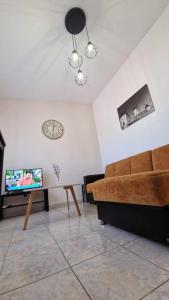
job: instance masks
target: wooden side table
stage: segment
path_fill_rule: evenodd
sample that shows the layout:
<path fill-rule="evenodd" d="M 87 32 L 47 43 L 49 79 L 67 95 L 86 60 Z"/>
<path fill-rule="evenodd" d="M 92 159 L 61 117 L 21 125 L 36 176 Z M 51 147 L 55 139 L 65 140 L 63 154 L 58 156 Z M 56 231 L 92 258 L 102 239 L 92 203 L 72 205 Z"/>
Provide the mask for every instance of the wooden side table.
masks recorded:
<path fill-rule="evenodd" d="M 76 208 L 79 217 L 81 214 L 78 203 L 74 189 L 74 187 L 75 185 L 79 185 L 81 184 L 71 184 L 69 185 L 59 185 L 52 187 L 47 187 L 38 189 L 34 189 L 30 190 L 30 196 L 28 202 L 25 218 L 24 223 L 23 230 L 26 230 L 28 222 L 32 207 L 33 199 L 37 192 L 39 192 L 41 190 L 45 190 L 57 188 L 63 188 L 66 192 L 67 200 L 67 204 L 68 210 L 69 212 L 69 196 L 68 191 L 70 191 Z"/>

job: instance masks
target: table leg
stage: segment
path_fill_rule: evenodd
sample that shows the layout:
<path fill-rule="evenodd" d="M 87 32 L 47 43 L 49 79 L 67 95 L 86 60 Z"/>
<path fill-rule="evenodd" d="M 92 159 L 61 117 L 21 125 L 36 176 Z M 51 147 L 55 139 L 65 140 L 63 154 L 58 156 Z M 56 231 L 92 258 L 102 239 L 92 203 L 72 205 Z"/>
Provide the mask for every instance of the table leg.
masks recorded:
<path fill-rule="evenodd" d="M 26 209 L 26 214 L 24 222 L 23 230 L 26 230 L 29 217 L 29 216 L 31 212 L 33 199 L 34 193 L 32 192 L 31 191 L 30 196 L 28 202 L 27 211 Z"/>
<path fill-rule="evenodd" d="M 74 190 L 73 186 L 70 186 L 70 189 L 74 202 L 75 205 L 79 216 L 81 216 L 81 214 L 77 200 Z"/>
<path fill-rule="evenodd" d="M 68 214 L 69 212 L 69 200 L 68 193 L 68 189 L 66 189 L 66 194 L 67 202 Z"/>
<path fill-rule="evenodd" d="M 79 208 L 77 199 L 75 194 L 74 189 L 72 185 L 68 185 L 63 187 L 66 191 L 69 190 L 70 190 L 71 194 L 72 194 L 73 200 L 77 210 L 79 216 L 81 216 L 81 213 Z"/>

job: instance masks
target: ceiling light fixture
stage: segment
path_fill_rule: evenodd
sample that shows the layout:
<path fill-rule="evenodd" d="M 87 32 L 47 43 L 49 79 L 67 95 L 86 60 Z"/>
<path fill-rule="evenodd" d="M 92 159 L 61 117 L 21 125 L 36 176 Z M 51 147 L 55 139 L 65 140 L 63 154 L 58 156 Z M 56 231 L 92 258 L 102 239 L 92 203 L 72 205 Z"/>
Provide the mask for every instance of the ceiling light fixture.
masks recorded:
<path fill-rule="evenodd" d="M 87 81 L 87 77 L 83 72 L 82 70 L 83 60 L 82 56 L 79 54 L 77 44 L 76 35 L 83 31 L 84 28 L 86 28 L 87 39 L 88 41 L 87 45 L 85 49 L 85 53 L 86 57 L 91 59 L 95 57 L 97 54 L 97 50 L 94 44 L 90 41 L 89 36 L 89 35 L 86 23 L 86 16 L 84 12 L 81 8 L 75 7 L 68 11 L 65 17 L 65 26 L 68 32 L 72 35 L 72 39 L 73 49 L 70 57 L 68 58 L 69 64 L 73 69 L 78 69 L 77 73 L 75 77 L 75 81 L 77 85 L 81 86 L 85 85 Z"/>
<path fill-rule="evenodd" d="M 77 69 L 78 68 L 82 65 L 83 61 L 82 57 L 83 56 L 79 55 L 77 47 L 76 40 L 74 35 L 72 35 L 73 50 L 71 56 L 68 58 L 69 64 L 73 69 Z"/>
<path fill-rule="evenodd" d="M 88 30 L 86 25 L 86 31 L 88 42 L 88 43 L 85 49 L 85 56 L 86 54 L 87 58 L 92 59 L 97 55 L 97 50 L 95 45 L 91 42 L 89 38 L 89 35 Z"/>
<path fill-rule="evenodd" d="M 82 86 L 86 84 L 87 80 L 87 76 L 84 74 L 83 73 L 79 68 L 77 75 L 75 77 L 75 81 L 77 85 Z"/>

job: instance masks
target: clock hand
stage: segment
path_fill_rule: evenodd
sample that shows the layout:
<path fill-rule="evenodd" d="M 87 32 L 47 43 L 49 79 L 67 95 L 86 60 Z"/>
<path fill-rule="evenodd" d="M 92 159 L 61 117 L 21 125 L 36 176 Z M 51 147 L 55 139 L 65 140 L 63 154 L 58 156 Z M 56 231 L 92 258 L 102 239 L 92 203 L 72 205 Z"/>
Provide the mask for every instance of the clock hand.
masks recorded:
<path fill-rule="evenodd" d="M 51 126 L 53 127 L 52 132 L 54 132 L 54 128 L 57 126 Z"/>

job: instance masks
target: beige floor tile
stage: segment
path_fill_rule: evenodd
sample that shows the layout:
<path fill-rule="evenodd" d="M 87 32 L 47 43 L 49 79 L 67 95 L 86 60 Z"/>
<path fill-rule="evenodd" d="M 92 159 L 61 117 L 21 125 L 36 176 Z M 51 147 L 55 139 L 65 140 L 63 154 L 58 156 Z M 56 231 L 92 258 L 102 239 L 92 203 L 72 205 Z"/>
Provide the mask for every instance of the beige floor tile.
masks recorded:
<path fill-rule="evenodd" d="M 3 260 L 5 257 L 6 256 L 9 244 L 9 242 L 4 241 L 0 240 L 0 260 Z"/>
<path fill-rule="evenodd" d="M 129 243 L 125 245 L 125 248 L 129 249 L 156 264 L 164 268 L 169 271 L 169 245 L 163 245 L 143 238 L 139 238 L 139 239 Z"/>
<path fill-rule="evenodd" d="M 94 232 L 92 232 L 78 237 L 74 239 L 66 240 L 59 242 L 59 244 L 65 256 L 71 265 L 74 265 L 83 261 L 91 258 L 99 254 L 109 250 L 117 246 L 118 245 L 110 241 L 104 237 Z"/>
<path fill-rule="evenodd" d="M 39 226 L 41 226 L 47 224 L 48 224 L 53 221 L 54 222 L 56 222 L 61 220 L 64 218 L 64 214 L 59 212 L 56 210 L 55 210 L 51 212 L 39 212 L 31 214 L 28 221 L 27 229 L 35 229 Z M 24 222 L 24 216 L 20 217 L 16 225 L 16 227 L 18 230 L 22 230 Z"/>
<path fill-rule="evenodd" d="M 8 252 L 8 253 L 7 257 L 19 255 L 21 256 L 27 252 L 29 253 L 29 252 L 40 248 L 51 244 L 55 244 L 55 242 L 47 227 L 41 225 L 36 228 L 32 229 L 28 229 L 25 231 L 21 230 L 23 229 L 18 229 L 14 231 Z"/>
<path fill-rule="evenodd" d="M 6 230 L 8 230 L 12 232 L 12 231 L 15 227 L 18 220 L 18 218 L 10 218 L 8 219 L 4 219 L 0 221 L 0 232 Z"/>
<path fill-rule="evenodd" d="M 102 234 L 109 239 L 119 244 L 120 245 L 122 245 L 126 243 L 134 240 L 138 238 L 138 236 L 124 230 L 122 230 L 116 227 L 108 225 L 103 225 L 105 226 L 100 226 L 99 231 Z"/>
<path fill-rule="evenodd" d="M 12 237 L 13 230 L 12 230 L 5 228 L 2 230 L 1 228 L 0 235 L 0 260 L 3 260 L 7 252 L 8 247 Z"/>
<path fill-rule="evenodd" d="M 79 264 L 73 267 L 77 275 L 93 300 L 135 300 L 139 299 L 169 279 L 169 247 L 155 243 L 109 225 L 101 226 L 97 216 L 96 206 L 79 203 L 82 215 L 82 217 L 78 217 L 73 205 L 70 209 L 70 214 L 68 217 L 67 207 L 57 209 L 53 209 L 48 212 L 41 212 L 31 215 L 28 226 L 28 230 L 22 231 L 24 217 L 19 217 L 7 220 L 3 220 L 0 224 L 0 270 L 2 266 L 4 257 L 6 256 L 5 262 L 0 279 L 0 293 L 7 293 L 0 296 L 0 300 L 26 300 L 30 299 L 37 300 L 51 300 L 55 299 L 64 300 L 87 300 L 88 298 L 84 290 L 70 269 L 64 257 L 56 244 L 54 238 L 56 239 L 64 254 L 71 265 Z M 148 300 L 169 300 L 169 283 L 166 283 L 144 299 Z M 166 269 L 166 271 L 152 264 L 153 263 Z M 123 245 L 121 248 L 116 244 Z M 6 291 L 17 289 L 10 292 Z M 150 261 L 146 262 L 145 258 Z"/>
<path fill-rule="evenodd" d="M 154 288 L 169 278 L 169 273 L 140 258 L 134 254 L 120 247 L 98 256 L 90 260 L 73 267 L 76 274 L 92 298 L 94 300 L 104 300 L 102 299 L 111 300 L 123 300 L 121 299 L 130 300 L 135 300 L 140 298 L 145 295 Z"/>
<path fill-rule="evenodd" d="M 48 246 L 31 251 L 28 253 L 24 253 L 20 256 L 12 256 L 5 260 L 5 262 L 0 279 L 0 294 L 5 292 L 24 285 L 33 282 L 62 270 L 68 267 L 68 265 L 64 257 L 57 246 L 57 245 L 53 244 L 48 245 Z"/>
<path fill-rule="evenodd" d="M 86 234 L 91 232 L 91 230 L 87 227 L 80 223 L 75 222 L 77 221 L 71 220 L 63 222 L 59 222 L 53 223 L 49 225 L 49 229 L 52 234 L 57 241 L 61 241 L 71 239 L 77 238 L 78 236 Z"/>
<path fill-rule="evenodd" d="M 3 264 L 3 260 L 0 260 L 0 273 L 1 275 L 1 271 Z"/>
<path fill-rule="evenodd" d="M 146 297 L 145 296 L 144 300 L 168 300 L 169 298 L 169 282 L 166 283 L 157 289 Z"/>
<path fill-rule="evenodd" d="M 0 300 L 31 300 L 29 299 L 36 300 L 89 300 L 89 299 L 85 292 L 71 270 L 69 269 L 44 279 L 40 281 L 27 286 L 21 288 L 1 296 Z"/>

